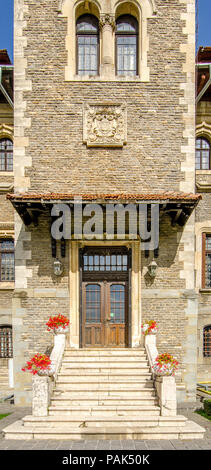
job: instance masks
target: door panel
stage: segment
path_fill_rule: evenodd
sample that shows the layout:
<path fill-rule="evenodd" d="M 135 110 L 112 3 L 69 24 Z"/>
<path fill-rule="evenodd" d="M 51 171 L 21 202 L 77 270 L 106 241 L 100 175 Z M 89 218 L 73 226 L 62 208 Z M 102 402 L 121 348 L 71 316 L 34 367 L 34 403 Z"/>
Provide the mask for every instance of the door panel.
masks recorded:
<path fill-rule="evenodd" d="M 82 320 L 82 343 L 83 347 L 102 347 L 104 343 L 104 317 L 103 313 L 104 307 L 104 287 L 102 282 L 97 283 L 93 283 L 83 282 L 82 289 L 82 301 L 83 305 Z"/>
<path fill-rule="evenodd" d="M 127 282 L 111 282 L 106 281 L 102 282 L 82 282 L 82 302 L 83 306 L 82 319 L 82 347 L 124 347 L 128 345 L 128 330 L 127 326 L 128 320 L 128 307 Z"/>
<path fill-rule="evenodd" d="M 108 282 L 106 290 L 107 297 L 106 308 L 106 346 L 119 347 L 123 347 L 127 346 L 127 314 L 128 310 L 127 301 L 127 282 Z"/>

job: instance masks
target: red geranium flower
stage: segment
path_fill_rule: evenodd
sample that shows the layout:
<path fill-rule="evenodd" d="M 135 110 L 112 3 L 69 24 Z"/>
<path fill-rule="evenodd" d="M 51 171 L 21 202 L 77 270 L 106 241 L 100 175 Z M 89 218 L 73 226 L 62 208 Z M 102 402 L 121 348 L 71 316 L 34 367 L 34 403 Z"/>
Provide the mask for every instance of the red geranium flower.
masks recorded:
<path fill-rule="evenodd" d="M 48 332 L 49 331 L 53 330 L 56 328 L 61 327 L 64 329 L 69 325 L 69 321 L 68 318 L 63 315 L 59 314 L 59 315 L 52 317 L 50 317 L 50 318 L 46 324 Z"/>
<path fill-rule="evenodd" d="M 40 354 L 38 353 L 33 356 L 30 361 L 28 361 L 26 366 L 20 370 L 24 371 L 28 371 L 34 375 L 38 373 L 41 370 L 49 370 L 50 368 L 51 362 L 50 357 L 44 354 Z"/>

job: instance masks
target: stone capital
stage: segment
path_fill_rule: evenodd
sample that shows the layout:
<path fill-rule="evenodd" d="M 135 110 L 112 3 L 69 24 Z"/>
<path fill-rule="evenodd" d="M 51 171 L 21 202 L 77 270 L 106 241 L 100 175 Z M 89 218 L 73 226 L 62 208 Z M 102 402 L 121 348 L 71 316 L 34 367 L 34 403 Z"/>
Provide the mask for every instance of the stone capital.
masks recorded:
<path fill-rule="evenodd" d="M 99 24 L 102 29 L 105 25 L 111 26 L 112 30 L 116 29 L 115 28 L 115 17 L 113 15 L 107 14 L 102 14 L 100 17 L 100 19 Z"/>

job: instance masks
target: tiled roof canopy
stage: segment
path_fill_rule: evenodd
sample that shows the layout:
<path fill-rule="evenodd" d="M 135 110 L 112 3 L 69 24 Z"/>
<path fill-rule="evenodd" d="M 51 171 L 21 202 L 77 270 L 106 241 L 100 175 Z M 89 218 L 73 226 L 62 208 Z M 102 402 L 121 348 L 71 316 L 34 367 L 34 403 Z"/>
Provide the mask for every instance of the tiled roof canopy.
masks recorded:
<path fill-rule="evenodd" d="M 108 194 L 81 194 L 59 193 L 29 193 L 6 194 L 7 196 L 22 219 L 25 225 L 29 225 L 32 223 L 38 226 L 40 213 L 46 213 L 50 215 L 49 209 L 55 204 L 63 202 L 72 206 L 80 202 L 84 204 L 93 203 L 98 203 L 104 205 L 110 202 L 127 204 L 131 203 L 136 204 L 146 203 L 147 204 L 157 204 L 159 207 L 160 218 L 164 214 L 168 214 L 172 221 L 172 225 L 177 224 L 181 226 L 185 225 L 186 222 L 202 196 L 200 194 L 169 192 L 137 194 L 118 193 Z"/>
<path fill-rule="evenodd" d="M 126 201 L 128 200 L 139 201 L 198 201 L 202 198 L 200 194 L 187 193 L 169 192 L 164 192 L 160 193 L 153 193 L 129 194 L 125 193 L 101 194 L 81 194 L 59 193 L 26 193 L 8 194 L 6 197 L 12 201 L 43 201 L 57 201 L 61 200 L 65 201 L 72 201 L 80 197 L 84 201 L 102 201 L 111 200 Z"/>

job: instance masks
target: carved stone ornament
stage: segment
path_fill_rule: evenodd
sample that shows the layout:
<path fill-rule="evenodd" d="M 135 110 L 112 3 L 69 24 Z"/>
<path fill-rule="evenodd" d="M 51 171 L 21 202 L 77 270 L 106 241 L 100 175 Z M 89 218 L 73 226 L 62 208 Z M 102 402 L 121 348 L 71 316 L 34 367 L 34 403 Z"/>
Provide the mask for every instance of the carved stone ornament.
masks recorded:
<path fill-rule="evenodd" d="M 107 14 L 102 14 L 100 17 L 100 19 L 99 24 L 102 29 L 105 25 L 110 25 L 114 31 L 115 27 L 115 17 L 113 15 Z"/>
<path fill-rule="evenodd" d="M 127 134 L 126 109 L 125 105 L 106 103 L 100 104 L 87 104 L 84 106 L 83 123 L 83 142 L 87 144 L 87 147 L 121 147 L 126 144 Z"/>

